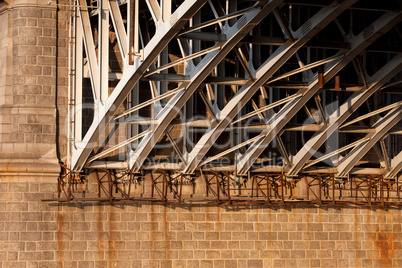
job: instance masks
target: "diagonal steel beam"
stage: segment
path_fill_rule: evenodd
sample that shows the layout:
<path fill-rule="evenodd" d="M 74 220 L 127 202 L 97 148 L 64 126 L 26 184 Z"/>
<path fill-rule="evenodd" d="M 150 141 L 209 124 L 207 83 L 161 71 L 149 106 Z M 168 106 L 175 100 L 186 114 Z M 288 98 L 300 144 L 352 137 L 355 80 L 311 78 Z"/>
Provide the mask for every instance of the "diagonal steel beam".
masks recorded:
<path fill-rule="evenodd" d="M 127 140 L 109 148 L 94 156 L 89 159 L 88 162 L 92 162 L 95 160 L 107 155 L 108 154 L 134 141 L 139 139 L 144 136 L 147 132 L 144 132 L 134 136 Z"/>
<path fill-rule="evenodd" d="M 281 99 L 265 106 L 258 109 L 243 116 L 232 122 L 231 121 L 231 125 L 236 124 L 236 123 L 244 120 L 260 113 L 271 109 L 285 103 L 289 101 L 302 96 L 302 94 L 295 94 L 293 95 L 292 95 L 283 99 Z"/>
<path fill-rule="evenodd" d="M 349 0 L 337 5 L 323 8 L 296 31 L 292 34 L 295 40 L 290 46 L 280 46 L 261 66 L 254 75 L 255 79 L 251 85 L 246 85 L 241 87 L 236 95 L 232 98 L 218 115 L 221 120 L 216 126 L 209 128 L 196 145 L 189 155 L 188 164 L 184 170 L 185 173 L 192 173 L 196 169 L 200 162 L 224 130 L 230 123 L 241 109 L 252 97 L 255 93 L 293 54 L 330 22 L 338 16 L 342 12 L 357 0 Z M 299 99 L 300 97 L 294 98 Z"/>
<path fill-rule="evenodd" d="M 127 34 L 125 29 L 123 20 L 122 18 L 117 0 L 109 0 L 108 2 L 110 13 L 117 39 L 122 59 L 124 59 L 127 53 Z"/>
<path fill-rule="evenodd" d="M 150 11 L 151 14 L 156 26 L 158 26 L 158 24 L 157 22 L 161 19 L 162 15 L 161 9 L 157 1 L 155 0 L 146 0 L 146 2 Z"/>
<path fill-rule="evenodd" d="M 90 77 L 91 85 L 92 83 L 93 96 L 95 100 L 99 100 L 98 89 L 99 85 L 98 74 L 98 67 L 95 46 L 92 31 L 87 5 L 85 0 L 78 0 L 79 5 L 78 12 L 82 29 L 84 43 L 89 69 Z"/>
<path fill-rule="evenodd" d="M 147 77 L 153 74 L 159 73 L 159 72 L 175 66 L 182 63 L 190 60 L 204 55 L 207 54 L 212 51 L 220 49 L 219 48 L 219 46 L 215 46 L 208 48 L 198 52 L 196 52 L 190 55 L 164 65 L 153 70 L 145 74 L 144 77 Z"/>
<path fill-rule="evenodd" d="M 402 169 L 402 152 L 401 152 L 391 160 L 391 169 L 385 176 L 385 178 L 392 178 L 396 177 L 396 176 Z"/>
<path fill-rule="evenodd" d="M 212 25 L 217 24 L 224 21 L 228 20 L 232 18 L 238 17 L 248 13 L 249 12 L 255 8 L 255 6 L 249 8 L 247 8 L 243 10 L 237 11 L 233 13 L 219 17 L 216 18 L 206 22 L 190 27 L 187 29 L 180 32 L 179 35 L 180 36 L 184 35 L 188 33 L 193 32 Z"/>
<path fill-rule="evenodd" d="M 390 163 L 388 154 L 385 144 L 384 139 L 385 141 L 386 135 L 384 138 L 380 140 L 380 144 L 382 153 L 383 161 L 385 165 L 385 169 L 388 170 L 390 170 Z"/>
<path fill-rule="evenodd" d="M 143 50 L 143 57 L 141 62 L 139 56 L 136 56 L 134 66 L 125 66 L 122 78 L 107 100 L 105 104 L 96 110 L 92 124 L 81 143 L 76 143 L 73 149 L 70 167 L 75 171 L 80 171 L 85 164 L 99 136 L 104 130 L 106 125 L 112 118 L 116 110 L 123 102 L 136 83 L 138 82 L 143 75 L 170 41 L 194 14 L 205 4 L 206 0 L 185 0 L 176 10 L 169 20 L 163 23 L 163 27 L 158 28 L 156 33 Z"/>
<path fill-rule="evenodd" d="M 279 132 L 302 107 L 319 91 L 318 77 L 311 82 L 306 90 L 302 89 L 303 96 L 288 103 L 267 123 L 271 127 L 263 131 L 266 136 L 252 144 L 246 152 L 240 159 L 238 165 L 239 174 L 245 174 L 250 168 L 254 162 L 271 142 Z M 401 20 L 401 12 L 387 12 L 359 34 L 350 40 L 351 48 L 342 59 L 334 62 L 325 66 L 324 80 L 328 81 L 370 44 L 377 39 Z"/>
<path fill-rule="evenodd" d="M 365 101 L 382 87 L 385 83 L 399 72 L 402 68 L 402 54 L 397 56 L 378 71 L 377 71 L 375 75 L 371 76 L 369 82 L 369 87 L 362 92 L 356 92 L 330 116 L 331 120 L 330 123 L 324 131 L 318 132 L 308 141 L 305 144 L 293 158 L 293 165 L 288 173 L 291 176 L 296 176 L 301 170 L 305 164 L 334 132 L 338 131 L 340 126 L 346 121 L 348 117 L 362 105 Z"/>
<path fill-rule="evenodd" d="M 321 157 L 310 162 L 304 166 L 304 169 L 309 167 L 315 164 L 325 160 L 340 153 L 355 147 L 360 144 L 369 140 L 368 138 L 364 138 L 352 143 L 347 145 L 332 152 L 326 154 Z"/>
<path fill-rule="evenodd" d="M 235 151 L 240 148 L 250 143 L 259 138 L 259 136 L 257 136 L 255 137 L 250 139 L 233 147 L 222 152 L 214 156 L 210 157 L 201 163 L 200 166 L 202 166 L 213 161 L 222 157 L 223 156 Z"/>
<path fill-rule="evenodd" d="M 368 133 L 365 137 L 370 139 L 370 140 L 356 147 L 347 155 L 342 159 L 337 168 L 338 172 L 337 177 L 346 177 L 348 174 L 361 158 L 366 155 L 371 148 L 396 124 L 402 119 L 402 107 L 396 107 L 387 113 L 384 117 L 379 119 L 375 124 L 376 133 Z"/>
<path fill-rule="evenodd" d="M 389 110 L 398 106 L 402 105 L 402 101 L 398 101 L 400 102 L 397 102 L 382 108 L 380 108 L 367 114 L 360 116 L 342 125 L 341 128 L 343 128 L 350 125 L 363 120 L 364 119 L 368 118 L 381 113 Z"/>
<path fill-rule="evenodd" d="M 164 133 L 168 127 L 170 122 L 176 117 L 180 110 L 190 98 L 205 79 L 229 52 L 241 41 L 243 37 L 247 35 L 249 31 L 265 17 L 277 6 L 280 4 L 281 0 L 272 0 L 263 6 L 257 4 L 240 18 L 235 24 L 224 31 L 227 37 L 227 41 L 222 42 L 220 49 L 207 54 L 196 67 L 189 71 L 190 81 L 182 84 L 181 86 L 186 86 L 185 90 L 174 95 L 171 99 L 156 117 L 156 119 L 159 123 L 153 128 L 151 133 L 144 137 L 135 152 L 129 155 L 129 167 L 132 167 L 134 171 L 138 171 L 148 155 L 159 139 Z"/>

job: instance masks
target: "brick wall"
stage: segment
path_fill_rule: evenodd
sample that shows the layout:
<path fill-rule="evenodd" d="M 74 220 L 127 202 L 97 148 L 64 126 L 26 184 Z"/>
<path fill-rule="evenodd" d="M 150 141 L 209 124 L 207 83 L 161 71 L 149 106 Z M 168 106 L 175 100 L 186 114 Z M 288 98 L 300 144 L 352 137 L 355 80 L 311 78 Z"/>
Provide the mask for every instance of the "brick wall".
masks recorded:
<path fill-rule="evenodd" d="M 16 183 L 8 181 L 3 176 L 0 186 L 0 267 L 182 267 L 402 267 L 402 214 L 400 208 L 337 206 L 292 205 L 280 206 L 255 206 L 221 207 L 214 205 L 168 205 L 144 203 L 60 203 L 44 203 L 39 199 L 56 197 L 57 183 L 46 180 Z"/>

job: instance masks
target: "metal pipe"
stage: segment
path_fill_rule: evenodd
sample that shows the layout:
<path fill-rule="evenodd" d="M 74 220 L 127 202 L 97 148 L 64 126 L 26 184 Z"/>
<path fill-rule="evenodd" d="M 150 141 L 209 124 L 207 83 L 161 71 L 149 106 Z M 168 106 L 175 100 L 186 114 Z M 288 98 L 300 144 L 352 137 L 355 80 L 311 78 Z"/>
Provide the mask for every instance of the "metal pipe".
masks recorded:
<path fill-rule="evenodd" d="M 323 89 L 324 85 L 324 67 L 320 66 L 319 68 L 318 66 L 318 87 L 319 89 Z"/>
<path fill-rule="evenodd" d="M 72 132 L 71 127 L 72 129 L 71 111 L 72 97 L 71 95 L 73 91 L 71 87 L 72 87 L 71 79 L 72 79 L 71 56 L 71 46 L 73 43 L 73 37 L 74 39 L 74 46 L 76 42 L 75 39 L 76 16 L 76 8 L 74 8 L 74 11 L 71 15 L 71 8 L 70 11 L 70 26 L 69 30 L 68 53 L 68 74 L 69 72 L 68 81 L 68 91 L 67 96 L 68 94 L 67 117 L 67 125 L 68 123 L 67 130 L 67 164 L 69 169 L 71 169 L 71 156 L 72 158 L 71 150 L 70 146 L 71 146 L 72 139 L 71 134 Z M 76 63 L 75 56 L 75 50 L 72 52 L 74 53 L 73 58 L 73 67 Z M 72 0 L 69 0 L 69 5 L 72 6 Z M 73 20 L 74 24 L 72 26 L 71 23 Z"/>
<path fill-rule="evenodd" d="M 340 76 L 338 75 L 336 76 L 335 77 L 335 84 L 334 89 L 339 90 L 341 89 L 340 82 Z"/>

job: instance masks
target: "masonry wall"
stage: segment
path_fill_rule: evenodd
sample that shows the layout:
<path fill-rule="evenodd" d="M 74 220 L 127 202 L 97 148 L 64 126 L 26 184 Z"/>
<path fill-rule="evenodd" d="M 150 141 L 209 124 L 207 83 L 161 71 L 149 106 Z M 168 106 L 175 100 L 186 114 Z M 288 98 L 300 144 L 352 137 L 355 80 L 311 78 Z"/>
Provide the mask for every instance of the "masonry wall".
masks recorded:
<path fill-rule="evenodd" d="M 0 267 L 183 267 L 402 267 L 402 214 L 400 208 L 361 207 L 347 206 L 322 206 L 306 205 L 221 207 L 214 205 L 169 205 L 144 203 L 63 203 L 41 202 L 43 198 L 56 198 L 57 186 L 55 181 L 43 180 L 20 182 L 8 182 L 7 178 L 2 177 L 0 185 Z"/>
<path fill-rule="evenodd" d="M 56 177 L 60 170 L 58 161 L 65 152 L 66 145 L 65 132 L 63 128 L 67 107 L 67 73 L 68 12 L 62 9 L 57 9 L 55 3 L 39 0 L 26 1 L 18 0 L 8 0 L 2 2 L 0 9 L 0 21 L 1 25 L 0 38 L 0 125 L 0 175 L 21 179 L 29 178 L 33 176 L 44 177 Z"/>

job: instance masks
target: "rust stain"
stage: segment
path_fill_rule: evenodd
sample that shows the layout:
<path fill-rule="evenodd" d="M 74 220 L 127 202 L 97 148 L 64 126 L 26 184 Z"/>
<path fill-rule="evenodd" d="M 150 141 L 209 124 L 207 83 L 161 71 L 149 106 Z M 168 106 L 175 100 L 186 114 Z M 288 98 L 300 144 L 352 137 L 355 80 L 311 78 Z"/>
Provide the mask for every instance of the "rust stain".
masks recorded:
<path fill-rule="evenodd" d="M 310 255 L 312 254 L 311 244 L 310 233 L 311 226 L 310 225 L 310 209 L 307 208 L 306 211 L 306 230 L 304 231 L 307 237 L 308 245 L 307 254 Z M 304 237 L 301 238 L 305 239 Z"/>
<path fill-rule="evenodd" d="M 211 219 L 211 214 L 209 210 L 209 206 L 206 206 L 205 209 L 206 216 L 206 220 L 205 224 L 206 222 L 205 229 L 206 227 L 205 231 L 209 232 L 211 231 L 210 227 Z"/>
<path fill-rule="evenodd" d="M 209 208 L 208 206 L 205 206 L 205 212 L 206 218 L 206 222 L 209 222 L 210 221 L 210 217 Z"/>
<path fill-rule="evenodd" d="M 317 222 L 322 224 L 323 223 L 322 216 L 323 218 L 321 211 L 321 206 L 320 206 L 318 207 L 317 208 L 318 220 L 319 221 Z"/>
<path fill-rule="evenodd" d="M 112 238 L 112 234 L 115 229 L 114 226 L 115 216 L 113 209 L 113 207 L 108 207 L 108 211 L 104 213 L 100 216 L 103 217 L 107 217 L 106 221 L 108 225 L 107 248 L 106 247 L 106 243 L 103 243 L 103 241 L 99 240 L 100 248 L 104 253 L 104 257 L 107 261 L 107 266 L 110 267 L 114 267 L 115 265 L 114 257 L 117 256 L 113 253 L 115 253 L 114 248 L 114 238 Z"/>
<path fill-rule="evenodd" d="M 64 218 L 62 212 L 62 204 L 58 204 L 57 209 L 57 257 L 60 267 L 62 267 L 62 265 L 64 257 L 63 255 L 64 251 L 63 240 L 63 236 L 62 232 L 64 227 Z"/>
<path fill-rule="evenodd" d="M 358 224 L 359 226 L 358 215 L 358 211 L 360 211 L 356 208 L 355 210 L 354 208 L 354 231 L 356 235 L 359 231 Z M 360 237 L 357 239 L 360 240 Z"/>
<path fill-rule="evenodd" d="M 257 206 L 255 209 L 254 213 L 256 214 L 256 221 L 253 223 L 255 223 L 255 227 L 257 232 L 260 232 L 261 226 L 260 228 L 259 216 L 260 212 L 259 208 L 261 207 Z M 252 213 L 252 211 L 249 212 Z"/>
<path fill-rule="evenodd" d="M 219 237 L 221 234 L 220 235 L 221 231 L 221 209 L 219 206 L 217 209 L 217 217 L 218 215 L 217 221 L 217 225 L 216 225 L 217 227 L 216 229 L 219 233 Z"/>
<path fill-rule="evenodd" d="M 163 207 L 163 223 L 162 221 L 163 227 L 163 234 L 164 250 L 166 251 L 170 250 L 169 244 L 170 246 L 170 240 L 168 236 L 169 232 L 168 227 L 167 213 L 168 213 L 167 209 L 168 209 L 166 205 L 164 206 Z M 168 258 L 166 259 L 171 259 L 170 257 L 170 253 L 169 255 L 167 251 L 166 257 Z"/>
<path fill-rule="evenodd" d="M 394 253 L 395 248 L 394 247 L 394 234 L 385 232 L 386 231 L 379 231 L 377 235 L 374 232 L 371 236 L 372 241 L 373 240 L 374 244 L 379 252 L 380 262 L 384 265 L 388 266 L 392 265 L 392 261 Z"/>
<path fill-rule="evenodd" d="M 103 241 L 103 235 L 102 237 L 103 230 L 102 221 L 103 223 L 102 214 L 102 210 L 101 206 L 96 206 L 97 210 L 97 217 L 96 230 L 98 234 L 98 260 L 102 260 L 102 256 L 104 256 L 104 250 L 102 249 Z"/>
<path fill-rule="evenodd" d="M 297 219 L 296 218 L 295 208 L 296 209 L 298 209 L 294 206 L 290 206 L 290 211 L 288 212 L 290 212 L 288 216 L 288 221 L 289 223 L 292 222 L 292 221 L 297 222 L 293 220 Z M 271 228 L 271 223 L 270 225 L 270 230 Z"/>
<path fill-rule="evenodd" d="M 154 225 L 155 226 L 158 225 L 157 221 L 155 218 L 155 206 L 158 206 L 159 209 L 159 205 L 149 204 L 151 210 L 150 215 L 150 237 L 149 235 L 150 240 L 152 243 L 152 249 L 150 249 L 150 259 L 153 260 L 155 259 L 155 247 L 156 235 L 158 235 L 154 232 L 157 232 L 157 227 L 155 231 Z M 157 210 L 158 212 L 158 209 Z"/>
<path fill-rule="evenodd" d="M 115 215 L 113 211 L 112 211 L 110 212 L 109 213 L 108 222 L 109 228 L 108 243 L 108 247 L 109 251 L 114 249 L 114 242 L 111 236 L 112 231 L 115 229 L 113 224 L 115 219 L 114 215 Z"/>
<path fill-rule="evenodd" d="M 271 209 L 273 208 L 269 207 L 267 210 L 269 218 L 269 232 L 271 233 L 273 230 L 272 216 Z"/>

